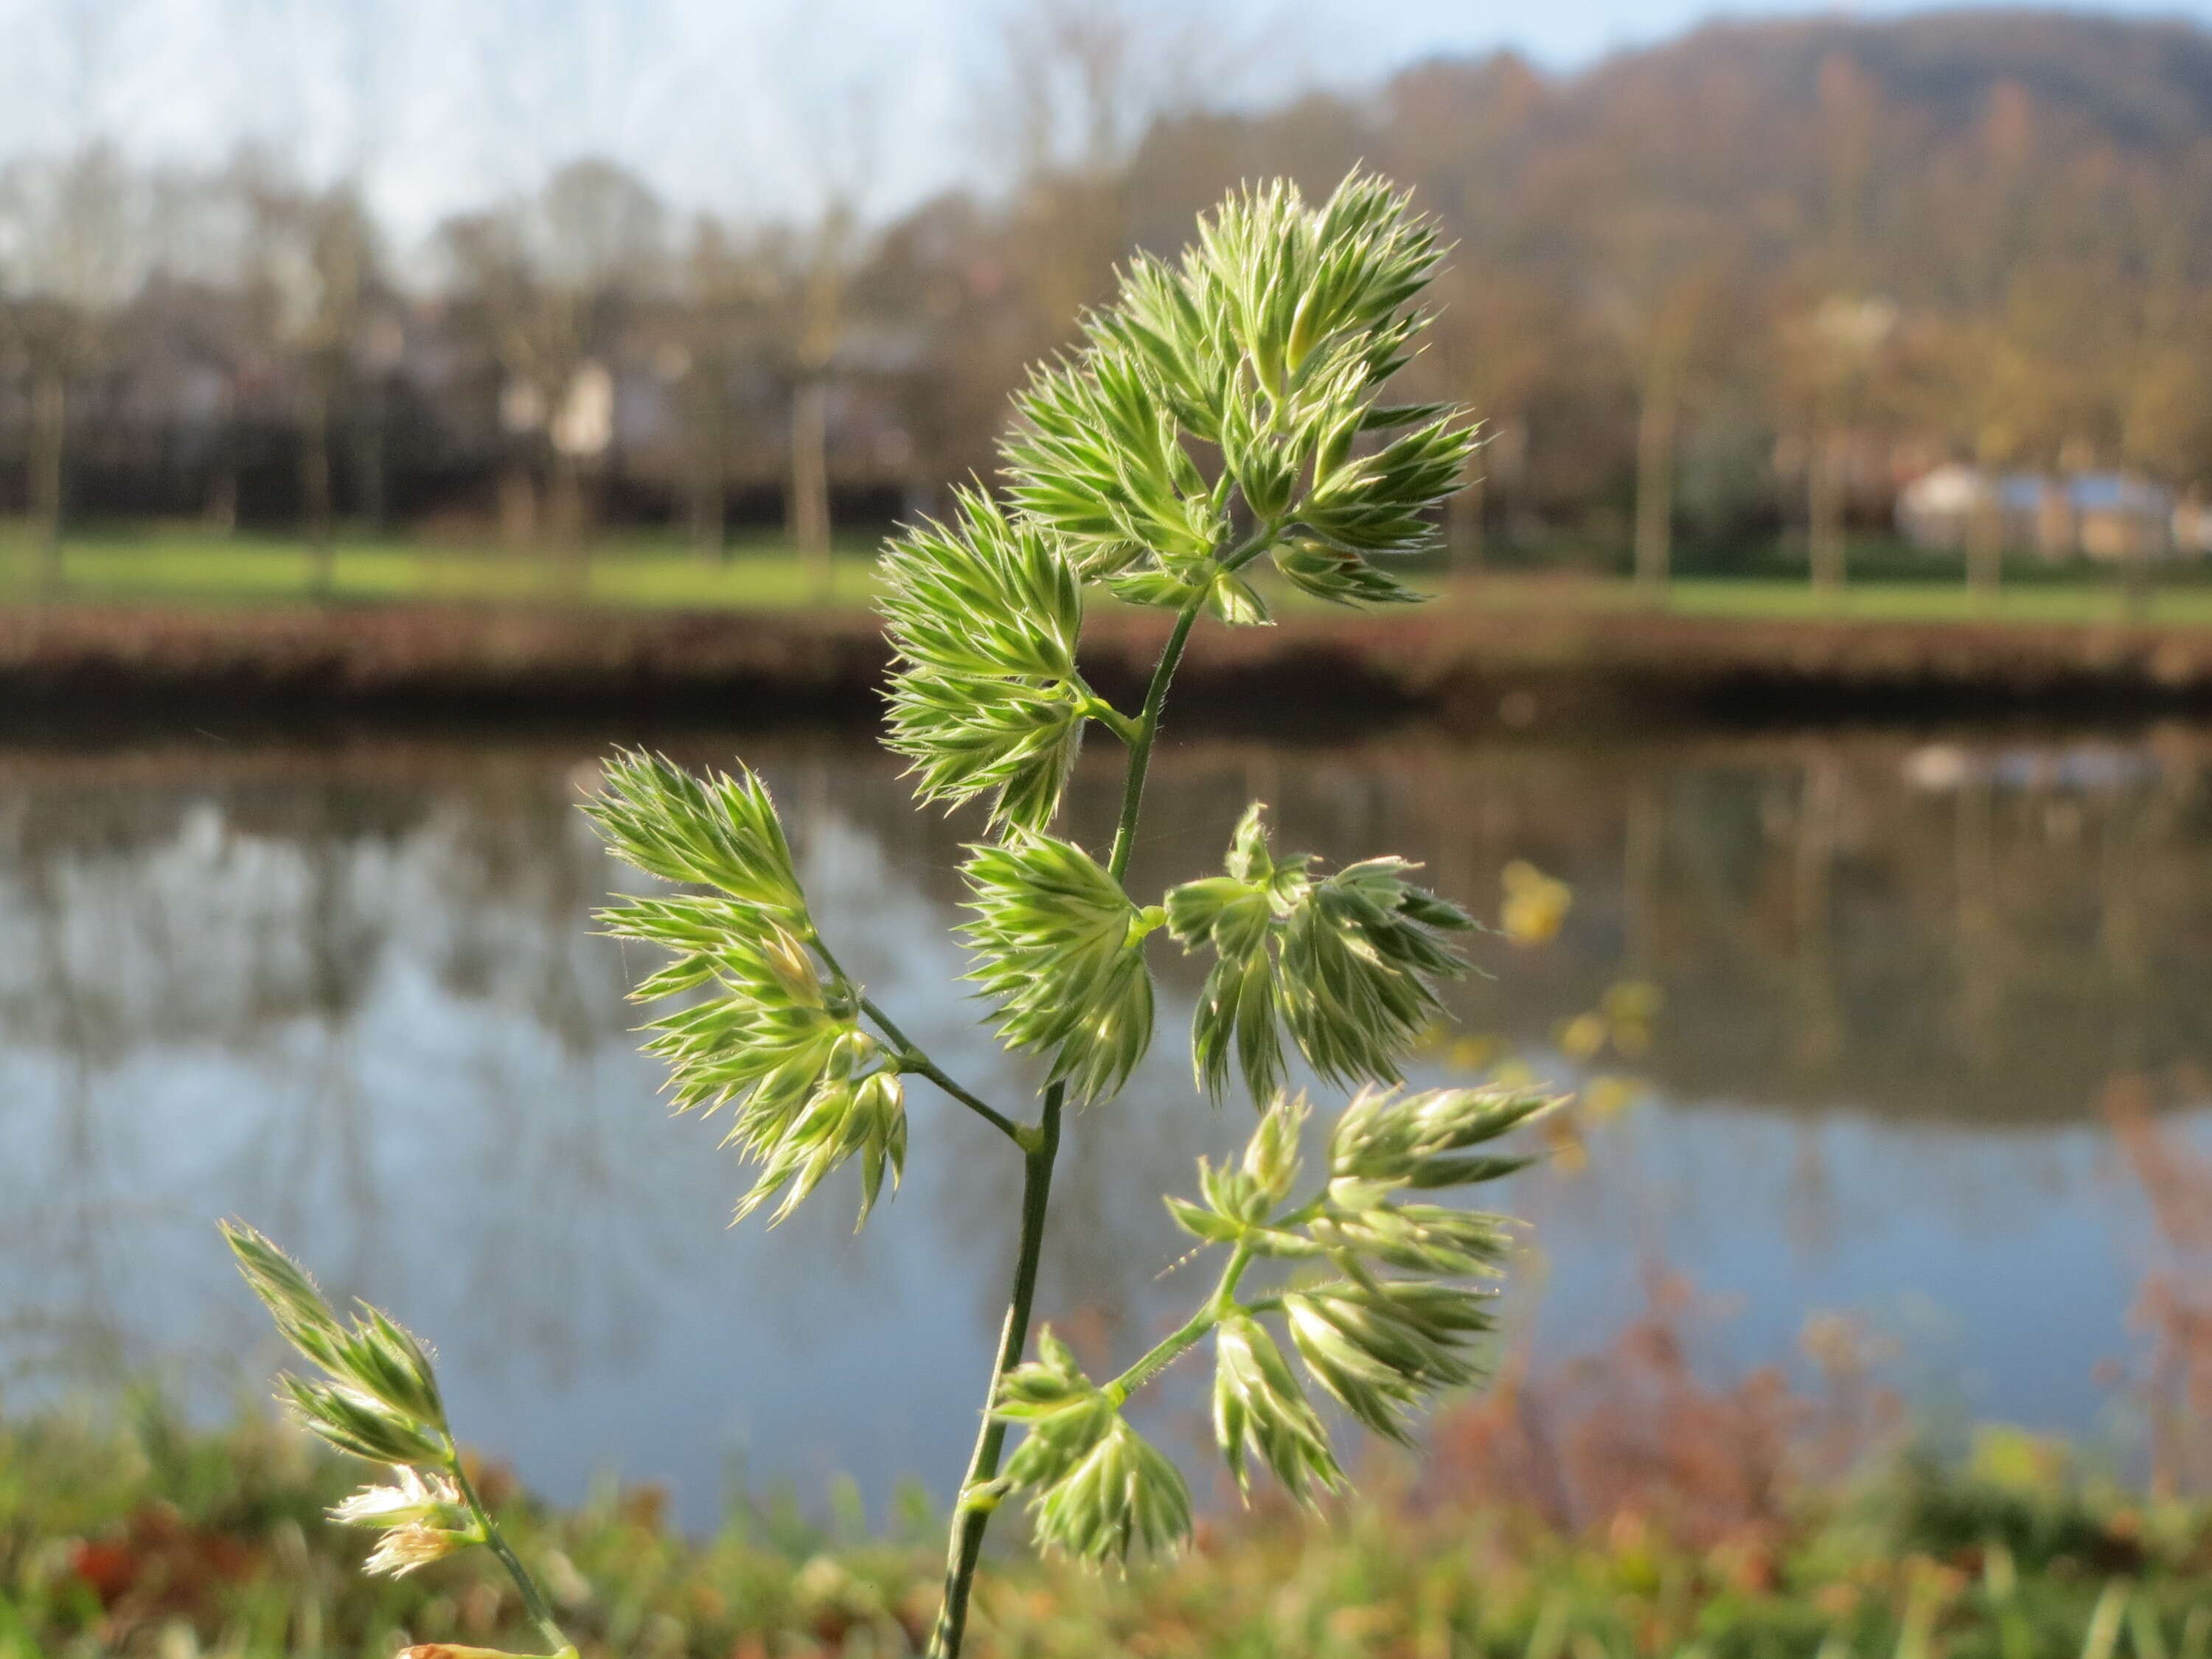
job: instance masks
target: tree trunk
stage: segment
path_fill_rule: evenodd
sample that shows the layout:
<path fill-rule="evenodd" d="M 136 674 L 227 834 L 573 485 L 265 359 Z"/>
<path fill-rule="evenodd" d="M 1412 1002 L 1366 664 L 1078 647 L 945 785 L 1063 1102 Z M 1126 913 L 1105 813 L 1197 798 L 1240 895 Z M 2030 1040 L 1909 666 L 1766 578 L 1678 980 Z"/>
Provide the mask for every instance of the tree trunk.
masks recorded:
<path fill-rule="evenodd" d="M 792 411 L 789 510 L 791 536 L 808 569 L 816 597 L 827 599 L 831 589 L 830 525 L 826 457 L 827 386 L 819 377 L 802 381 L 795 392 Z"/>
<path fill-rule="evenodd" d="M 526 553 L 532 549 L 538 534 L 538 506 L 537 483 L 526 460 L 514 456 L 501 472 L 498 491 L 499 526 L 501 543 L 510 552 Z"/>
<path fill-rule="evenodd" d="M 212 459 L 212 472 L 203 510 L 203 525 L 209 534 L 228 539 L 236 532 L 238 494 L 238 444 L 234 384 L 228 374 L 220 382 L 218 407 L 216 417 L 217 439 Z"/>
<path fill-rule="evenodd" d="M 302 518 L 311 557 L 310 592 L 318 601 L 329 599 L 335 577 L 329 435 L 329 393 L 319 373 L 310 373 L 302 394 L 300 464 Z"/>
<path fill-rule="evenodd" d="M 371 377 L 362 390 L 354 447 L 357 514 L 363 529 L 373 537 L 381 537 L 388 529 L 389 512 L 386 437 L 386 390 L 380 379 Z"/>
<path fill-rule="evenodd" d="M 2148 621 L 2151 605 L 2149 555 L 2139 527 L 2131 532 L 2122 562 L 2123 617 L 2130 623 L 2141 623 Z"/>
<path fill-rule="evenodd" d="M 1462 489 L 1451 499 L 1449 506 L 1449 550 L 1451 562 L 1457 569 L 1471 574 L 1480 574 L 1485 564 L 1486 475 L 1480 469 L 1480 454 L 1470 461 L 1468 477 Z"/>
<path fill-rule="evenodd" d="M 1808 542 L 1812 586 L 1816 592 L 1832 597 L 1842 592 L 1846 574 L 1840 491 L 1832 434 L 1826 430 L 1815 432 L 1808 456 Z"/>
<path fill-rule="evenodd" d="M 1978 605 L 1993 603 L 1997 594 L 2002 575 L 2002 514 L 1995 499 L 1977 503 L 1969 512 L 1966 527 L 1966 565 L 1969 592 Z"/>
<path fill-rule="evenodd" d="M 1647 379 L 1638 421 L 1634 544 L 1634 567 L 1636 584 L 1650 599 L 1660 598 L 1670 576 L 1674 443 L 1676 413 L 1674 375 L 1663 351 L 1656 360 Z"/>
<path fill-rule="evenodd" d="M 689 534 L 695 553 L 719 563 L 727 561 L 726 448 L 720 414 L 711 397 L 702 397 L 695 413 L 695 447 L 689 507 Z"/>
<path fill-rule="evenodd" d="M 580 596 L 588 586 L 588 559 L 584 484 L 578 458 L 556 449 L 553 459 L 549 504 L 550 528 L 554 548 L 561 559 L 562 580 L 572 592 Z"/>
<path fill-rule="evenodd" d="M 234 461 L 227 454 L 217 461 L 216 475 L 210 484 L 203 514 L 204 526 L 210 535 L 226 539 L 234 537 L 237 523 L 237 474 Z"/>
<path fill-rule="evenodd" d="M 719 564 L 727 561 L 726 515 L 726 490 L 719 464 L 702 467 L 694 479 L 689 513 L 690 538 L 696 553 Z"/>
<path fill-rule="evenodd" d="M 32 391 L 29 497 L 39 553 L 39 586 L 44 593 L 58 593 L 64 585 L 62 525 L 64 512 L 64 467 L 67 406 L 67 384 L 59 372 L 46 371 L 39 374 Z"/>

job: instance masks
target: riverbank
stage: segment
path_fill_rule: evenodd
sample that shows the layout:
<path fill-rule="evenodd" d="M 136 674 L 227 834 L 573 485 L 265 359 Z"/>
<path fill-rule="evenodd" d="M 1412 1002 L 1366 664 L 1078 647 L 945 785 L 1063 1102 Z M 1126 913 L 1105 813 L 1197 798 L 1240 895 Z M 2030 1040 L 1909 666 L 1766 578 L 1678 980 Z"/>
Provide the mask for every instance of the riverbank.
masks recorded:
<path fill-rule="evenodd" d="M 1814 1656 L 2030 1656 L 2203 1659 L 2212 1639 L 2212 1511 L 2097 1486 L 2053 1446 L 1992 1431 L 1960 1466 L 1912 1463 L 1814 1499 L 1733 1488 L 1731 1480 L 1758 1474 L 1759 1419 L 1735 1422 L 1680 1425 L 1709 1457 L 1732 1428 L 1747 1437 L 1705 1476 L 1704 1504 L 1686 1509 L 1649 1501 L 1677 1473 L 1664 1464 L 1587 1527 L 1563 1529 L 1528 1492 L 1476 1493 L 1427 1482 L 1308 1520 L 1273 1505 L 1206 1522 L 1191 1553 L 1120 1577 L 1005 1553 L 979 1586 L 974 1659 L 1354 1659 Z M 298 1434 L 259 1421 L 207 1433 L 144 1409 L 125 1426 L 52 1416 L 0 1425 L 0 1651 L 12 1656 L 354 1654 L 380 1659 L 411 1641 L 534 1648 L 513 1590 L 480 1551 L 392 1582 L 361 1577 L 366 1540 L 325 1514 L 364 1472 L 313 1453 Z M 881 1528 L 832 1493 L 826 1519 L 791 1498 L 738 1502 L 711 1538 L 673 1531 L 659 1492 L 611 1486 L 569 1512 L 535 1504 L 495 1467 L 479 1466 L 479 1485 L 556 1598 L 562 1623 L 586 1655 L 650 1654 L 659 1659 L 883 1659 L 918 1651 L 938 1594 L 937 1517 L 917 1496 Z"/>
<path fill-rule="evenodd" d="M 1183 674 L 1185 695 L 1223 710 L 1231 724 L 1391 712 L 1428 714 L 1461 729 L 1561 727 L 1682 720 L 1753 722 L 1864 717 L 1915 720 L 2027 713 L 2070 720 L 2212 709 L 2212 627 L 1838 614 L 1702 614 L 1680 601 L 1666 611 L 1598 602 L 1570 586 L 1558 589 L 1467 587 L 1416 611 L 1372 616 L 1291 611 L 1273 628 L 1200 630 Z M 0 708 L 13 715 L 84 716 L 600 714 L 872 721 L 889 654 L 875 617 L 859 606 L 720 611 L 590 610 L 538 605 L 182 607 L 64 603 L 0 608 Z M 1117 610 L 1095 616 L 1085 636 L 1085 671 L 1107 695 L 1133 702 L 1165 626 L 1152 614 Z"/>

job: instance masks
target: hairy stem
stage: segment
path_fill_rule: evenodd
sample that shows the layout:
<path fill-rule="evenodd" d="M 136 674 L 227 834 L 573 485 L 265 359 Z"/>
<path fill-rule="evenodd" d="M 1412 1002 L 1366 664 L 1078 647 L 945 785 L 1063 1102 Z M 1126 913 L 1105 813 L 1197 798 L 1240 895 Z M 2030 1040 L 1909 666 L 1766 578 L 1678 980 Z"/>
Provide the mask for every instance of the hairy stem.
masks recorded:
<path fill-rule="evenodd" d="M 1139 724 L 1137 719 L 1123 714 L 1109 701 L 1096 692 L 1079 673 L 1070 684 L 1088 718 L 1104 725 L 1125 744 L 1134 744 Z"/>
<path fill-rule="evenodd" d="M 1025 1152 L 1020 1237 L 1012 1288 L 977 1440 L 955 1505 L 942 1606 L 927 1648 L 928 1659 L 957 1659 L 964 1633 L 969 1593 L 985 1534 L 996 1499 L 988 1492 L 996 1476 L 1008 1425 L 994 1415 L 1001 1378 L 1018 1364 L 1026 1346 L 1044 1234 L 1050 1186 L 1060 1138 L 1065 1087 L 1056 1083 L 1047 1089 L 1035 1146 Z"/>
<path fill-rule="evenodd" d="M 1058 1083 L 1047 1089 L 1034 1145 L 1026 1145 L 1020 1240 L 1012 1291 L 976 1443 L 956 1504 L 941 1610 L 927 1649 L 928 1659 L 957 1659 L 964 1634 L 969 1601 L 983 1540 L 997 1500 L 993 1488 L 1008 1426 L 994 1415 L 1001 1378 L 1019 1363 L 1027 1342 L 1053 1170 L 1058 1149 L 1065 1090 Z M 1129 752 L 1122 809 L 1108 868 L 1117 882 L 1126 874 L 1150 756 L 1170 681 L 1204 599 L 1200 596 L 1185 606 L 1155 670 L 1142 712 L 1128 740 Z"/>
<path fill-rule="evenodd" d="M 1188 1322 L 1164 1340 L 1107 1386 L 1104 1391 L 1117 1407 L 1208 1334 L 1234 1304 L 1237 1285 L 1253 1257 L 1249 1244 L 1237 1245 L 1214 1291 Z"/>
<path fill-rule="evenodd" d="M 508 1544 L 469 1479 L 457 1447 L 448 1434 L 447 1465 L 488 1547 L 502 1565 L 517 1587 L 527 1614 L 556 1655 L 574 1651 L 574 1646 L 556 1620 L 546 1595 Z"/>
<path fill-rule="evenodd" d="M 1203 590 L 1187 603 L 1178 615 L 1170 638 L 1158 663 L 1134 732 L 1123 734 L 1130 750 L 1123 801 L 1108 869 L 1117 882 L 1124 877 L 1133 848 L 1152 750 L 1168 691 L 1192 629 L 1206 599 Z M 1215 556 L 1215 562 L 1224 573 L 1234 573 L 1272 546 L 1281 527 L 1279 520 L 1260 524 L 1242 543 Z"/>
<path fill-rule="evenodd" d="M 1252 533 L 1235 547 L 1218 556 L 1218 562 L 1224 571 L 1233 573 L 1251 563 L 1274 544 L 1283 526 L 1281 519 L 1268 520 L 1256 526 Z"/>
<path fill-rule="evenodd" d="M 1151 753 L 1168 690 L 1204 600 L 1203 593 L 1191 599 L 1179 613 L 1172 632 L 1156 667 L 1133 738 L 1130 741 L 1123 800 L 1108 866 L 1109 873 L 1117 883 L 1125 876 L 1140 811 Z"/>
<path fill-rule="evenodd" d="M 1025 1152 L 1030 1150 L 1037 1133 L 1000 1113 L 942 1070 L 871 999 L 862 998 L 861 1007 L 899 1051 L 899 1068 L 927 1078 L 951 1097 L 966 1107 L 1004 1133 Z"/>
<path fill-rule="evenodd" d="M 946 1073 L 872 1000 L 861 994 L 860 1006 L 898 1052 L 899 1069 L 925 1077 L 949 1096 L 984 1119 L 1026 1152 L 1031 1149 L 1036 1133 L 997 1111 Z M 833 975 L 857 991 L 858 986 L 817 933 L 811 934 L 808 942 Z"/>

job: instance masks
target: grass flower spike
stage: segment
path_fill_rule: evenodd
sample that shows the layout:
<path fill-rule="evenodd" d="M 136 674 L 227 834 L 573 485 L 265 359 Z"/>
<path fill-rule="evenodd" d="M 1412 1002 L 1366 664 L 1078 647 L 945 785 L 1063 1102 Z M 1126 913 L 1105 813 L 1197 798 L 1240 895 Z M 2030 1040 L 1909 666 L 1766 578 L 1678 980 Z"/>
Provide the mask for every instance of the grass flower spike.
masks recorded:
<path fill-rule="evenodd" d="M 948 517 L 908 528 L 885 553 L 883 613 L 893 651 L 886 744 L 908 762 L 921 801 L 978 812 L 961 934 L 999 1042 L 1043 1062 L 1034 1098 L 996 1105 L 948 1073 L 844 969 L 811 911 L 772 798 L 753 772 L 696 778 L 658 756 L 617 755 L 587 812 L 611 852 L 658 884 L 604 911 L 605 930 L 664 953 L 634 994 L 664 1006 L 646 1029 L 680 1109 L 732 1109 L 732 1138 L 760 1167 L 738 1211 L 787 1215 L 842 1169 L 857 1172 L 861 1216 L 904 1168 L 913 1079 L 988 1123 L 1021 1159 L 1022 1194 L 1007 1245 L 1008 1302 L 972 1454 L 956 1498 L 930 1659 L 957 1659 L 991 1518 L 1019 1498 L 1043 1547 L 1100 1563 L 1178 1546 L 1192 1530 L 1191 1492 L 1175 1462 L 1132 1426 L 1127 1403 L 1182 1356 L 1211 1350 L 1214 1437 L 1241 1491 L 1260 1468 L 1306 1501 L 1346 1482 L 1318 1400 L 1395 1438 L 1436 1391 L 1474 1382 L 1511 1232 L 1504 1220 L 1436 1200 L 1521 1168 L 1490 1145 L 1546 1104 L 1534 1094 L 1401 1089 L 1404 1059 L 1443 1012 L 1438 987 L 1463 970 L 1453 941 L 1473 923 L 1387 854 L 1328 871 L 1311 855 L 1276 854 L 1257 802 L 1234 829 L 1224 866 L 1155 896 L 1129 888 L 1150 762 L 1178 665 L 1200 621 L 1264 625 L 1269 583 L 1352 606 L 1415 600 L 1391 562 L 1433 546 L 1439 507 L 1463 477 L 1474 438 L 1457 409 L 1385 402 L 1420 332 L 1419 295 L 1443 255 L 1434 228 L 1382 179 L 1355 173 L 1318 205 L 1280 181 L 1235 194 L 1206 216 L 1178 259 L 1138 256 L 1066 354 L 1033 374 L 1003 446 L 1004 492 L 959 491 Z M 1047 1328 L 1030 1340 L 1065 1113 L 1127 1085 L 1155 1036 L 1148 939 L 1162 927 L 1187 951 L 1212 955 L 1190 1035 L 1197 1085 L 1217 1101 L 1240 1082 L 1260 1112 L 1240 1158 L 1199 1164 L 1196 1195 L 1168 1197 L 1170 1218 L 1219 1266 L 1188 1319 L 1116 1375 L 1094 1380 Z M 383 1534 L 374 1566 L 402 1572 L 479 1541 L 501 1553 L 537 1612 L 544 1605 L 466 1484 L 423 1350 L 377 1312 L 341 1326 L 307 1279 L 256 1233 L 234 1229 L 232 1245 L 283 1333 L 328 1378 L 287 1384 L 296 1409 L 325 1439 L 396 1470 L 339 1512 Z M 1091 589 L 1173 613 L 1139 708 L 1120 709 L 1086 684 L 1079 662 Z M 1060 819 L 1067 781 L 1093 725 L 1122 749 L 1121 805 L 1109 842 L 1086 848 Z M 1311 1107 L 1287 1087 L 1295 1066 L 1354 1096 L 1328 1131 L 1326 1165 L 1307 1172 Z"/>
<path fill-rule="evenodd" d="M 342 1523 L 378 1528 L 384 1534 L 366 1565 L 371 1574 L 402 1575 L 483 1540 L 466 1510 L 457 1484 L 443 1473 L 427 1476 L 414 1468 L 395 1469 L 396 1485 L 364 1488 L 331 1510 L 331 1518 Z"/>

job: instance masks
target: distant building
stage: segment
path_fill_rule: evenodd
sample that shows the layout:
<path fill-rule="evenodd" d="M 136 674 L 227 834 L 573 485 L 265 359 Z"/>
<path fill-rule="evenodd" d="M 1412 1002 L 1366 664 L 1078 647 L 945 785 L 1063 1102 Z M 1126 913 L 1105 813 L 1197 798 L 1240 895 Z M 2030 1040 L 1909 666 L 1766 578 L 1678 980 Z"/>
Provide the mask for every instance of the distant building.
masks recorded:
<path fill-rule="evenodd" d="M 1897 494 L 1895 513 L 1898 530 L 1911 544 L 1931 550 L 1958 550 L 1966 546 L 1976 515 L 1990 511 L 1994 500 L 1994 484 L 1990 476 L 1980 469 L 1959 462 L 1939 465 L 1905 485 Z"/>
<path fill-rule="evenodd" d="M 2172 523 L 2173 543 L 2178 552 L 2197 555 L 2212 554 L 2212 507 L 2192 491 L 2184 496 L 2174 510 Z"/>
<path fill-rule="evenodd" d="M 2010 550 L 2032 550 L 2050 559 L 2080 556 L 2105 561 L 2212 551 L 2212 514 L 2194 501 L 2180 504 L 2172 491 L 2133 475 L 2116 472 L 2081 472 L 2063 478 L 2024 472 L 1997 474 L 1971 465 L 1948 462 L 1924 473 L 1899 491 L 1895 509 L 1899 532 L 1913 545 L 1936 550 L 1961 550 L 1972 538 L 1977 521 L 1992 520 L 1999 543 Z"/>

